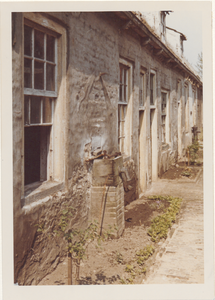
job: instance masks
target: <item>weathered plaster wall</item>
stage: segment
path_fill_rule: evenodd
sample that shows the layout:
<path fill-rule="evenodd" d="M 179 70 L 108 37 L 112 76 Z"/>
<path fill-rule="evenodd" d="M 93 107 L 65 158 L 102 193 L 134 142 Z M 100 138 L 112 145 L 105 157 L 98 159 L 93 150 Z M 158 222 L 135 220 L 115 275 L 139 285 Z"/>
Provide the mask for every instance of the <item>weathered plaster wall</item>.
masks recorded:
<path fill-rule="evenodd" d="M 14 221 L 13 225 L 14 231 L 14 259 L 15 263 L 19 268 L 22 264 L 23 257 L 25 254 L 23 248 L 19 243 L 20 236 L 19 231 L 25 232 L 26 230 L 23 223 L 24 223 L 21 216 L 21 206 L 22 186 L 23 174 L 22 170 L 23 150 L 23 87 L 22 77 L 23 75 L 22 60 L 22 14 L 17 14 L 13 13 L 12 34 L 12 70 L 13 76 L 12 80 L 13 112 L 13 175 L 13 195 L 14 199 L 13 204 L 13 211 Z M 27 247 L 30 247 L 28 240 L 24 242 Z M 16 277 L 16 268 L 15 270 L 15 279 Z"/>
<path fill-rule="evenodd" d="M 73 216 L 68 224 L 69 227 L 83 228 L 87 227 L 90 207 L 91 169 L 92 165 L 91 163 L 73 171 L 72 178 L 69 182 L 69 187 L 67 192 L 63 191 L 55 193 L 29 205 L 24 206 L 21 211 L 19 229 L 22 228 L 23 233 L 20 237 L 20 232 L 16 230 L 17 234 L 25 244 L 25 249 L 24 264 L 22 268 L 18 268 L 17 280 L 20 285 L 30 285 L 38 284 L 43 277 L 54 270 L 58 264 L 63 259 L 66 254 L 66 243 L 62 236 L 57 235 L 54 230 L 59 230 L 58 225 L 60 222 L 62 210 L 67 206 L 72 206 L 75 210 L 74 216 Z M 38 230 L 43 229 L 38 232 Z"/>
<path fill-rule="evenodd" d="M 158 36 L 160 36 L 161 31 L 160 24 L 160 13 L 159 11 L 149 12 L 141 11 L 141 13 L 143 17 L 146 21 L 153 29 Z"/>
<path fill-rule="evenodd" d="M 85 145 L 91 143 L 92 151 L 99 146 L 110 154 L 117 151 L 117 112 L 118 86 L 118 58 L 116 44 L 116 35 L 114 35 L 114 30 L 108 23 L 102 22 L 94 13 L 82 13 L 77 17 L 71 16 L 69 25 L 71 34 L 70 39 L 70 46 L 69 59 L 70 63 L 68 71 L 68 87 L 70 100 L 69 143 L 69 178 L 75 165 L 82 162 Z M 100 77 L 98 77 L 101 73 L 105 74 Z"/>
<path fill-rule="evenodd" d="M 178 33 L 174 31 L 167 28 L 166 29 L 166 41 L 169 47 L 170 46 L 174 51 L 174 52 L 180 56 L 182 56 L 183 53 L 182 53 L 180 45 L 180 33 Z"/>

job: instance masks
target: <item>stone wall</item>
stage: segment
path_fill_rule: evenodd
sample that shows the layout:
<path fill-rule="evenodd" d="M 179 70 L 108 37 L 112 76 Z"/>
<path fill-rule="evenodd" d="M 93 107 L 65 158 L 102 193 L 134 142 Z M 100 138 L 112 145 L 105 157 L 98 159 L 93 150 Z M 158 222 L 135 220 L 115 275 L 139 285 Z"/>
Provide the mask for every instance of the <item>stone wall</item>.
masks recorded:
<path fill-rule="evenodd" d="M 19 219 L 22 231 L 19 235 L 20 240 L 26 244 L 22 261 L 20 261 L 20 254 L 15 252 L 15 256 L 18 264 L 16 266 L 16 281 L 20 285 L 35 285 L 39 283 L 43 277 L 52 272 L 56 267 L 64 258 L 66 254 L 66 243 L 62 235 L 58 236 L 55 230 L 59 231 L 58 224 L 60 223 L 62 210 L 71 205 L 75 210 L 74 214 L 68 222 L 68 228 L 74 227 L 79 228 L 85 228 L 88 224 L 90 205 L 90 196 L 91 178 L 90 167 L 89 169 L 85 166 L 74 171 L 72 178 L 69 182 L 69 188 L 67 192 L 63 191 L 60 191 L 38 201 L 24 206 Z"/>

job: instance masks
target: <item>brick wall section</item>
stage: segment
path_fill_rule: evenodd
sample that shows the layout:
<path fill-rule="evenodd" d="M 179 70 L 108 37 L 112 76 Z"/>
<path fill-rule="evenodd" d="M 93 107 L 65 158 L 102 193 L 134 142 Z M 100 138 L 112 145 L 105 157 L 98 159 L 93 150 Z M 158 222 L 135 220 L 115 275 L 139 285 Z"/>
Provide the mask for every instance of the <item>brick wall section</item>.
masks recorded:
<path fill-rule="evenodd" d="M 113 234 L 116 238 L 117 237 L 121 236 L 123 232 L 125 227 L 124 218 L 124 190 L 123 185 L 121 182 L 117 187 L 111 186 L 106 187 L 106 188 L 98 186 L 92 186 L 91 193 L 91 212 L 90 219 L 91 221 L 96 220 L 100 221 L 102 224 L 102 230 L 104 231 L 108 229 L 109 225 L 113 227 L 116 225 L 117 227 L 117 231 L 114 231 Z M 103 200 L 104 218 L 103 215 L 103 211 L 101 208 L 101 204 Z"/>
<path fill-rule="evenodd" d="M 90 209 L 90 216 L 89 220 L 92 221 L 95 219 L 99 222 L 99 226 L 102 227 L 102 230 L 107 230 L 110 224 L 113 227 L 115 224 L 117 227 L 117 231 L 112 234 L 116 237 L 119 237 L 123 233 L 125 225 L 124 222 L 124 189 L 121 177 L 120 176 L 120 171 L 123 165 L 123 160 L 121 156 L 116 157 L 118 158 L 110 159 L 100 159 L 94 160 L 92 172 L 91 204 Z"/>

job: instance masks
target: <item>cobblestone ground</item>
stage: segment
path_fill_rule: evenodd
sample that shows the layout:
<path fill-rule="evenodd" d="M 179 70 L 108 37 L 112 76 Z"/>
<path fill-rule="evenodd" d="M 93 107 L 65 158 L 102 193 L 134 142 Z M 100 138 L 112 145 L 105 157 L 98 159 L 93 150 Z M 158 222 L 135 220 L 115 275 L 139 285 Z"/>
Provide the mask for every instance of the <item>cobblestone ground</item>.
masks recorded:
<path fill-rule="evenodd" d="M 150 269 L 149 274 L 144 282 L 142 283 L 147 284 L 153 283 L 154 284 L 166 283 L 164 284 L 189 283 L 187 284 L 196 283 L 194 284 L 204 283 L 204 246 L 203 201 L 203 170 L 201 169 L 195 181 L 185 182 L 166 180 L 160 180 L 153 185 L 152 189 L 145 194 L 146 196 L 158 194 L 161 195 L 168 195 L 180 197 L 184 199 L 178 223 L 174 225 L 169 236 L 163 245 L 161 250 L 157 255 L 154 265 Z"/>

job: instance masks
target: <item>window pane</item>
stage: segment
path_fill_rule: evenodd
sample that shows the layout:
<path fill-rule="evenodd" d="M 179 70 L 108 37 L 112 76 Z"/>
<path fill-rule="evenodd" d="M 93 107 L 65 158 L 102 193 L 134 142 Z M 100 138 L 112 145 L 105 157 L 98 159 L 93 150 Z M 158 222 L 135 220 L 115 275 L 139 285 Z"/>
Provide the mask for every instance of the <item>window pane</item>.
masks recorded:
<path fill-rule="evenodd" d="M 47 63 L 46 68 L 46 90 L 51 91 L 55 91 L 55 66 L 53 65 L 51 65 Z"/>
<path fill-rule="evenodd" d="M 30 122 L 29 117 L 29 96 L 25 96 L 24 99 L 24 124 L 27 125 L 30 123 L 29 120 Z"/>
<path fill-rule="evenodd" d="M 124 70 L 124 97 L 123 101 L 126 102 L 127 102 L 127 70 Z"/>
<path fill-rule="evenodd" d="M 122 101 L 122 85 L 120 84 L 119 90 L 120 88 L 119 93 L 119 101 Z"/>
<path fill-rule="evenodd" d="M 139 93 L 139 106 L 143 106 L 143 92 L 140 88 Z"/>
<path fill-rule="evenodd" d="M 37 89 L 43 90 L 44 88 L 44 63 L 35 61 L 34 64 L 34 88 Z"/>
<path fill-rule="evenodd" d="M 122 80 L 123 74 L 123 69 L 121 65 L 120 68 L 120 82 L 122 85 L 123 82 L 123 78 Z"/>
<path fill-rule="evenodd" d="M 32 60 L 30 59 L 24 58 L 24 87 L 27 88 L 32 88 Z"/>
<path fill-rule="evenodd" d="M 29 27 L 25 25 L 24 28 L 24 54 L 30 56 L 32 56 L 32 29 Z"/>
<path fill-rule="evenodd" d="M 53 62 L 55 62 L 55 39 L 54 37 L 47 34 L 47 42 L 46 47 L 47 51 L 46 52 L 46 60 Z"/>
<path fill-rule="evenodd" d="M 154 75 L 152 73 L 150 76 L 150 104 L 153 105 L 154 103 L 154 92 L 153 94 L 154 90 L 153 92 L 154 85 L 153 83 L 154 79 Z"/>
<path fill-rule="evenodd" d="M 34 57 L 35 57 L 39 58 L 44 59 L 44 33 L 41 32 L 37 30 L 35 30 L 34 33 Z"/>
<path fill-rule="evenodd" d="M 43 98 L 43 123 L 51 123 L 52 121 L 52 99 L 50 98 Z"/>
<path fill-rule="evenodd" d="M 162 97 L 162 114 L 166 114 L 166 93 L 161 93 Z"/>
<path fill-rule="evenodd" d="M 144 74 L 140 74 L 140 87 L 139 98 L 140 96 L 139 101 L 139 105 L 142 106 L 145 104 L 144 101 Z"/>
<path fill-rule="evenodd" d="M 31 124 L 37 124 L 41 123 L 41 98 L 39 97 L 31 97 Z"/>

